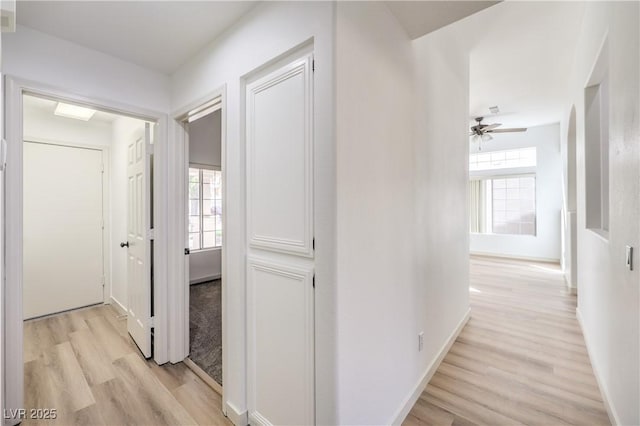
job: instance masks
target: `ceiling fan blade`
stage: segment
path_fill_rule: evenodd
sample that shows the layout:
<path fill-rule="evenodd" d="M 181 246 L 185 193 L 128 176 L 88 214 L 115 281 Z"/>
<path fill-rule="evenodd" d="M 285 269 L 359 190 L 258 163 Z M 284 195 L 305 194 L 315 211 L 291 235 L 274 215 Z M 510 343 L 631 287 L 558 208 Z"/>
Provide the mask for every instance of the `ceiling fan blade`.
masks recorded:
<path fill-rule="evenodd" d="M 470 131 L 469 136 L 472 136 L 476 134 L 475 132 L 471 132 Z"/>
<path fill-rule="evenodd" d="M 486 131 L 494 129 L 502 125 L 501 123 L 493 123 L 495 124 L 484 125 L 483 127 L 483 131 Z"/>
<path fill-rule="evenodd" d="M 496 129 L 485 131 L 488 133 L 498 133 L 517 132 L 524 132 L 528 129 L 526 128 L 508 128 L 506 129 Z"/>

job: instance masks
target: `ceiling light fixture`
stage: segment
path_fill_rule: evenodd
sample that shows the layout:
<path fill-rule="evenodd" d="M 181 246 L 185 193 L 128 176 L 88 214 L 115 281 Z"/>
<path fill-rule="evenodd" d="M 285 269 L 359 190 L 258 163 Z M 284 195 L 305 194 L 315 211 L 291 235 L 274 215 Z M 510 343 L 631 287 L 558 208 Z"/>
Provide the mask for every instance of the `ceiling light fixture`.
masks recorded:
<path fill-rule="evenodd" d="M 90 120 L 96 112 L 96 110 L 88 108 L 66 103 L 58 102 L 54 112 L 55 115 L 64 117 L 86 121 Z"/>

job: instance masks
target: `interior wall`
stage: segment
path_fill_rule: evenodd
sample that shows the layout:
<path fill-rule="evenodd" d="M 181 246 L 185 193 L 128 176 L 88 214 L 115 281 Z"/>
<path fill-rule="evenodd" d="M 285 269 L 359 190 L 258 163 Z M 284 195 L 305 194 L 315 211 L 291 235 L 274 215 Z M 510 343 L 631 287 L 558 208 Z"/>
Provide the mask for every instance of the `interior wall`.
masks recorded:
<path fill-rule="evenodd" d="M 412 42 L 383 3 L 367 2 L 346 2 L 337 4 L 336 92 L 337 142 L 338 295 L 339 353 L 339 424 L 393 424 L 401 422 L 426 383 L 429 370 L 466 316 L 468 309 L 468 221 L 466 196 L 468 175 L 464 166 L 468 161 L 467 135 L 469 75 L 467 52 L 450 48 L 456 43 L 447 32 L 435 33 Z M 424 332 L 424 348 L 419 352 L 417 335 Z"/>
<path fill-rule="evenodd" d="M 570 97 L 567 101 L 566 118 L 570 116 L 571 105 L 575 105 L 577 128 L 577 185 L 578 311 L 593 367 L 614 424 L 640 424 L 640 418 L 640 349 L 640 276 L 637 251 L 640 244 L 640 137 L 639 73 L 640 55 L 638 50 L 640 5 L 636 2 L 588 2 L 575 59 Z M 608 43 L 609 55 L 610 102 L 607 116 L 609 120 L 610 222 L 608 239 L 586 228 L 585 211 L 585 178 L 589 171 L 585 166 L 585 116 L 584 91 L 605 37 Z M 634 271 L 629 271 L 625 265 L 625 245 L 634 246 Z"/>
<path fill-rule="evenodd" d="M 472 233 L 470 237 L 470 253 L 529 258 L 559 262 L 561 257 L 561 214 L 563 201 L 562 184 L 562 161 L 560 149 L 560 125 L 556 123 L 542 126 L 529 127 L 526 132 L 495 135 L 494 139 L 484 144 L 482 152 L 487 152 L 535 146 L 537 154 L 536 181 L 536 235 L 509 235 Z M 471 153 L 478 153 L 478 144 L 471 144 Z M 501 171 L 495 170 L 491 175 L 499 175 Z"/>
<path fill-rule="evenodd" d="M 221 119 L 221 109 L 188 124 L 189 144 L 189 163 L 207 166 L 221 170 L 221 138 L 222 134 Z M 190 252 L 189 257 L 189 276 L 190 284 L 200 283 L 206 281 L 220 278 L 222 274 L 221 266 L 221 248 L 216 248 Z"/>
<path fill-rule="evenodd" d="M 458 29 L 464 20 L 413 41 L 416 81 L 414 101 L 416 125 L 414 139 L 416 222 L 413 234 L 416 246 L 413 257 L 417 275 L 413 293 L 413 309 L 417 314 L 413 338 L 407 342 L 409 350 L 416 351 L 416 333 L 424 330 L 424 348 L 419 357 L 417 373 L 414 377 L 413 398 L 417 398 L 437 364 L 438 357 L 444 355 L 469 315 L 469 218 L 468 181 L 469 141 L 468 132 L 470 67 L 468 39 L 460 38 Z"/>
<path fill-rule="evenodd" d="M 27 27 L 17 26 L 16 33 L 4 33 L 2 41 L 2 72 L 8 75 L 66 90 L 70 93 L 98 99 L 111 100 L 123 105 L 130 105 L 157 111 L 168 111 L 169 106 L 168 77 L 91 49 L 43 33 Z"/>
<path fill-rule="evenodd" d="M 242 113 L 244 105 L 243 78 L 273 60 L 306 43 L 313 42 L 315 63 L 314 84 L 314 113 L 315 206 L 314 214 L 316 247 L 315 254 L 316 286 L 315 290 L 316 400 L 316 420 L 318 424 L 336 424 L 335 359 L 335 273 L 333 269 L 335 254 L 335 156 L 333 138 L 333 80 L 334 4 L 330 2 L 265 2 L 259 4 L 227 31 L 174 73 L 171 80 L 172 108 L 176 111 L 202 99 L 211 93 L 224 87 L 226 103 L 225 121 L 226 141 L 224 164 L 234 165 L 226 170 L 227 201 L 226 205 L 225 270 L 226 325 L 229 338 L 226 343 L 224 403 L 231 417 L 241 420 L 246 412 L 246 325 L 245 260 L 246 253 L 244 197 L 244 147 Z"/>
<path fill-rule="evenodd" d="M 28 141 L 42 142 L 66 143 L 102 147 L 107 147 L 111 145 L 112 133 L 112 124 L 108 122 L 91 120 L 85 121 L 69 118 L 57 116 L 37 108 L 24 107 L 24 122 L 23 131 L 24 139 Z"/>
<path fill-rule="evenodd" d="M 384 3 L 337 2 L 336 47 L 337 229 L 338 323 L 338 360 L 339 424 L 391 424 L 394 415 L 418 374 L 417 331 L 416 313 L 413 304 L 416 289 L 415 260 L 413 243 L 414 205 L 412 86 L 413 81 L 411 44 L 407 36 Z"/>

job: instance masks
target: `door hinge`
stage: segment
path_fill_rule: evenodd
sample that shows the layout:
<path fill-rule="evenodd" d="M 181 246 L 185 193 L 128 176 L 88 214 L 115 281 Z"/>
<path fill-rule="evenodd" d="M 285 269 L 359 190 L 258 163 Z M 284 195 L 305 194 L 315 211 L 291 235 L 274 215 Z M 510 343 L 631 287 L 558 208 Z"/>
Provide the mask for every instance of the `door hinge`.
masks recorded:
<path fill-rule="evenodd" d="M 104 275 L 101 277 L 101 281 L 102 287 L 105 287 L 106 282 L 106 278 Z"/>
<path fill-rule="evenodd" d="M 104 173 L 104 163 L 101 163 L 101 173 Z"/>
<path fill-rule="evenodd" d="M 154 328 L 155 326 L 155 317 L 153 316 L 149 318 L 148 323 L 148 324 L 150 328 Z"/>
<path fill-rule="evenodd" d="M 153 155 L 154 153 L 154 144 L 149 143 L 149 144 L 146 145 L 146 150 L 148 155 Z"/>
<path fill-rule="evenodd" d="M 312 241 L 312 249 L 315 250 L 315 238 L 313 238 Z"/>
<path fill-rule="evenodd" d="M 147 232 L 147 238 L 150 240 L 154 240 L 155 238 L 155 234 L 154 229 L 149 229 Z"/>
<path fill-rule="evenodd" d="M 312 60 L 312 72 L 316 71 L 315 70 L 315 60 Z"/>
<path fill-rule="evenodd" d="M 315 289 L 315 275 L 314 273 L 312 280 L 312 284 L 314 289 Z"/>

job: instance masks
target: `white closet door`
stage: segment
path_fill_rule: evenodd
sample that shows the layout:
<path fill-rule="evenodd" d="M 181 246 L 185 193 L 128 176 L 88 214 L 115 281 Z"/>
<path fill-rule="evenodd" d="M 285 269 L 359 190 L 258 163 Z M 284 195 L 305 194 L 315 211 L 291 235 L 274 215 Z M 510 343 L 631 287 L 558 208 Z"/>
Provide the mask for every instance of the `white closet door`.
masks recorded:
<path fill-rule="evenodd" d="M 132 138 L 127 145 L 127 176 L 128 180 L 127 229 L 127 274 L 128 308 L 127 327 L 130 334 L 145 357 L 151 357 L 151 285 L 150 232 L 151 187 L 150 182 L 150 166 L 151 162 L 150 151 L 150 126 L 147 122 L 144 134 Z"/>
<path fill-rule="evenodd" d="M 307 425 L 315 423 L 314 368 L 313 212 L 312 103 L 312 55 L 294 61 L 247 85 L 246 113 L 247 157 L 247 229 L 249 252 L 247 264 L 248 394 L 249 420 L 251 424 L 273 425 Z"/>
<path fill-rule="evenodd" d="M 102 152 L 98 150 L 37 143 L 24 142 L 24 261 L 23 301 L 25 319 L 36 317 L 103 302 L 103 238 L 102 221 L 103 211 Z"/>

